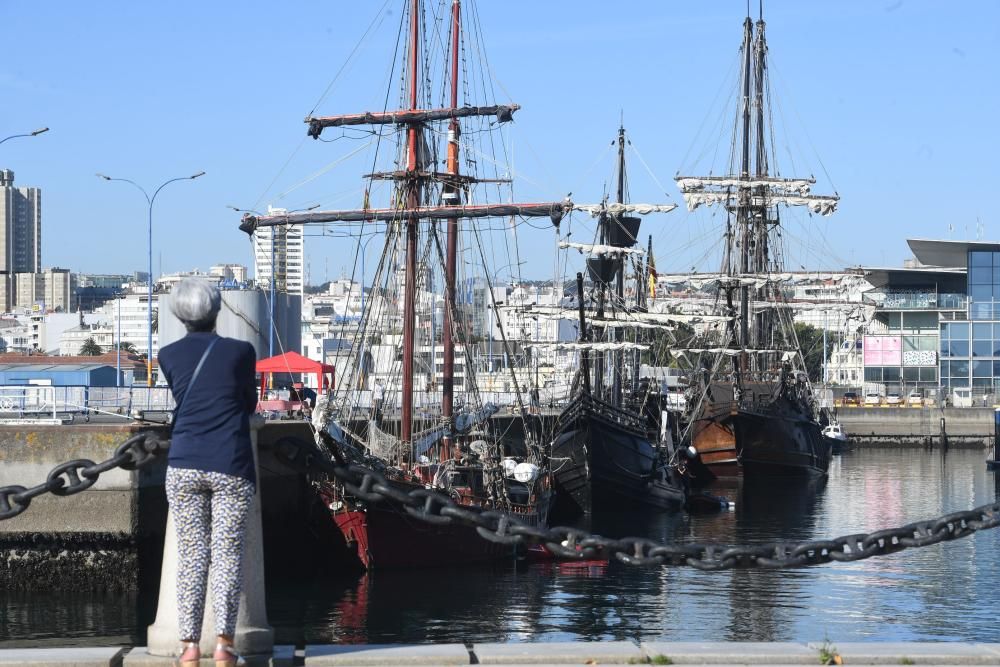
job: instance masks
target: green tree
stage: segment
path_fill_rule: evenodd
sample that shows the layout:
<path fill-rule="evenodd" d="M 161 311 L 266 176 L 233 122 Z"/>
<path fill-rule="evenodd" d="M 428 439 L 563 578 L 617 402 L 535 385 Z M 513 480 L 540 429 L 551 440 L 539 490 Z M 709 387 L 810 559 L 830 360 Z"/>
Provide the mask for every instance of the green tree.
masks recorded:
<path fill-rule="evenodd" d="M 823 347 L 823 329 L 803 323 L 795 323 L 794 327 L 803 358 L 810 381 L 817 383 L 822 380 L 822 371 L 824 354 Z"/>
<path fill-rule="evenodd" d="M 113 349 L 119 349 L 123 352 L 132 354 L 137 352 L 135 345 L 133 343 L 126 341 L 122 341 L 117 343 L 113 346 Z"/>
<path fill-rule="evenodd" d="M 102 354 L 102 349 L 91 336 L 82 343 L 80 350 L 80 354 L 84 356 L 96 356 Z"/>

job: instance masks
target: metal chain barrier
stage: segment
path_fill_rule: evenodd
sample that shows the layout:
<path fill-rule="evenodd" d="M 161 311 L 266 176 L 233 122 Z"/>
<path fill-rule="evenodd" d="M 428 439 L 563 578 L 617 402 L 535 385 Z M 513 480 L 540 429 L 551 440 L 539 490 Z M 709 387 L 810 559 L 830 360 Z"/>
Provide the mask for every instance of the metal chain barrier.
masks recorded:
<path fill-rule="evenodd" d="M 534 527 L 504 513 L 461 506 L 448 496 L 435 490 L 421 488 L 406 492 L 392 485 L 382 474 L 360 465 L 343 465 L 332 462 L 325 453 L 311 444 L 294 438 L 286 438 L 274 443 L 274 453 L 280 461 L 303 473 L 322 472 L 339 480 L 348 493 L 366 502 L 376 503 L 388 500 L 398 503 L 411 516 L 432 524 L 460 523 L 474 528 L 483 539 L 502 544 L 542 544 L 559 558 L 582 560 L 614 557 L 625 564 L 647 566 L 688 566 L 707 571 L 747 568 L 785 568 L 811 566 L 834 562 L 850 562 L 967 537 L 975 532 L 1000 527 L 1000 502 L 890 529 L 798 543 L 782 542 L 744 547 L 735 547 L 694 543 L 663 544 L 646 538 L 629 537 L 616 539 L 593 535 L 571 527 Z"/>
<path fill-rule="evenodd" d="M 18 485 L 11 485 L 0 487 L 0 521 L 15 517 L 27 509 L 33 499 L 47 493 L 59 496 L 68 496 L 77 494 L 93 486 L 102 473 L 118 468 L 130 471 L 146 466 L 169 448 L 169 440 L 162 439 L 152 432 L 143 432 L 133 436 L 117 447 L 112 457 L 99 463 L 86 459 L 76 459 L 59 464 L 52 469 L 44 482 L 29 488 Z"/>
<path fill-rule="evenodd" d="M 502 544 L 542 544 L 558 557 L 579 560 L 613 557 L 629 565 L 688 566 L 709 571 L 743 568 L 781 568 L 811 566 L 832 562 L 849 562 L 966 537 L 975 532 L 1000 527 L 1000 502 L 895 528 L 798 543 L 781 542 L 747 547 L 734 547 L 694 543 L 663 544 L 646 538 L 629 537 L 616 539 L 593 535 L 571 527 L 534 527 L 502 512 L 463 507 L 447 495 L 431 489 L 419 488 L 407 492 L 393 486 L 384 475 L 359 464 L 337 464 L 311 443 L 294 438 L 284 438 L 273 445 L 275 457 L 301 473 L 322 472 L 339 480 L 350 494 L 371 504 L 389 500 L 400 504 L 409 515 L 431 524 L 460 523 L 474 528 L 483 539 Z M 47 493 L 62 497 L 77 494 L 93 486 L 101 474 L 116 468 L 132 471 L 146 466 L 169 448 L 169 442 L 151 431 L 136 434 L 117 447 L 112 457 L 99 463 L 86 459 L 69 460 L 53 468 L 44 482 L 30 488 L 18 485 L 0 486 L 0 520 L 12 518 L 27 510 L 33 499 Z"/>

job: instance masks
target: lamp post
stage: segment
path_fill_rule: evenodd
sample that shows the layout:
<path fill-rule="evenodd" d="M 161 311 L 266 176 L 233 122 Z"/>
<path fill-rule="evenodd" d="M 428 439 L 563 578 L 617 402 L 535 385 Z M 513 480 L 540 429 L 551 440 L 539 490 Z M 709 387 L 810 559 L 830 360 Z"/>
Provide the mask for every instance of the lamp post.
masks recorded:
<path fill-rule="evenodd" d="M 147 201 L 148 207 L 148 296 L 147 309 L 148 313 L 147 322 L 147 387 L 152 387 L 152 330 L 153 326 L 152 319 L 153 283 L 152 272 L 152 219 L 153 205 L 159 192 L 168 185 L 175 182 L 195 179 L 206 174 L 203 170 L 189 176 L 173 178 L 166 181 L 157 187 L 152 196 L 141 186 L 133 180 L 124 178 L 114 178 L 100 173 L 96 174 L 99 178 L 109 181 L 116 181 L 128 183 L 136 188 L 143 194 Z M 151 391 L 147 391 L 147 410 L 150 406 Z"/>
<path fill-rule="evenodd" d="M 25 137 L 30 137 L 37 136 L 46 132 L 49 131 L 49 127 L 44 127 L 29 133 L 11 135 L 1 140 L 0 139 L 0 144 L 1 144 L 11 139 Z"/>

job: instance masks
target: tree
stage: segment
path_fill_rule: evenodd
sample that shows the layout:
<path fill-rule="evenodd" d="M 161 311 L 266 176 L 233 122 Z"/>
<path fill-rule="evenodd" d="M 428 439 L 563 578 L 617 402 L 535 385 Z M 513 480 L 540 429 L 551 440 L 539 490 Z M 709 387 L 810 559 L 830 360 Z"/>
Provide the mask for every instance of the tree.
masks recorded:
<path fill-rule="evenodd" d="M 119 349 L 123 352 L 131 354 L 136 353 L 137 349 L 133 343 L 126 341 L 120 341 L 113 346 L 113 349 Z"/>
<path fill-rule="evenodd" d="M 102 354 L 102 349 L 95 341 L 93 337 L 90 337 L 84 341 L 80 349 L 80 354 L 84 356 L 96 356 Z"/>
<path fill-rule="evenodd" d="M 794 327 L 796 335 L 810 381 L 816 383 L 821 382 L 824 356 L 823 345 L 823 329 L 803 323 L 795 323 Z"/>

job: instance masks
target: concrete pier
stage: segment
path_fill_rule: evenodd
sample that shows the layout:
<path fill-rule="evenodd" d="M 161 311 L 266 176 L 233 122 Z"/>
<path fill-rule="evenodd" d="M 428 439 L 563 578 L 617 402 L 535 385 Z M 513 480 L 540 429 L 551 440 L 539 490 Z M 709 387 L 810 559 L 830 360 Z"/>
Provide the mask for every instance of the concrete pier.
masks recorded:
<path fill-rule="evenodd" d="M 360 667 L 491 664 L 496 665 L 596 665 L 605 664 L 742 665 L 1000 665 L 1000 643 L 928 642 L 840 642 L 831 639 L 823 641 L 776 642 L 644 642 L 622 641 L 598 642 L 428 644 L 414 645 L 310 645 L 298 650 L 290 646 L 276 646 L 274 656 L 262 660 L 248 661 L 250 665 L 325 667 Z M 171 664 L 170 658 L 149 656 L 144 647 L 0 649 L 0 666 L 17 665 L 32 667 L 119 667 L 124 664 L 163 667 Z"/>
<path fill-rule="evenodd" d="M 942 441 L 942 418 L 948 447 L 984 449 L 994 444 L 994 411 L 993 407 L 969 408 L 902 407 L 839 407 L 837 414 L 840 423 L 853 444 L 877 447 L 923 447 L 940 448 Z"/>

